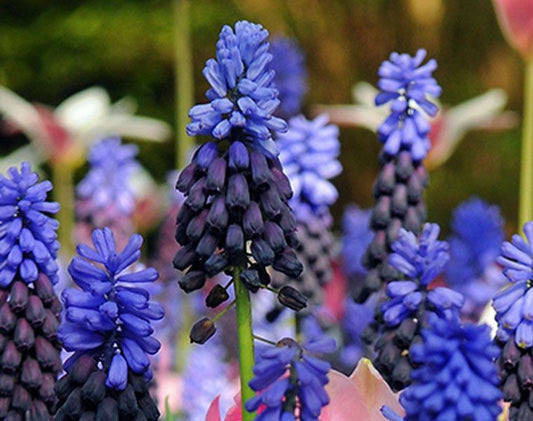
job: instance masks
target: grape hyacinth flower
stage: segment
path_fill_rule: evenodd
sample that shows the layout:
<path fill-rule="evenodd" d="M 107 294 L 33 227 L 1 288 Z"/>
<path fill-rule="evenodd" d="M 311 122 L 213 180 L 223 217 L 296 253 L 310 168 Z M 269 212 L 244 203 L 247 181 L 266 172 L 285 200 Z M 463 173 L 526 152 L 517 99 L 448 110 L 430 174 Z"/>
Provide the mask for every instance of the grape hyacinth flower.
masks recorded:
<path fill-rule="evenodd" d="M 501 409 L 499 402 L 501 395 L 498 385 L 497 369 L 493 362 L 499 353 L 498 348 L 491 343 L 489 326 L 485 325 L 476 326 L 472 324 L 460 325 L 458 320 L 453 321 L 443 320 L 433 316 L 421 334 L 423 342 L 412 347 L 411 352 L 412 357 L 420 366 L 412 371 L 412 384 L 400 395 L 400 402 L 406 412 L 405 418 L 398 416 L 389 407 L 382 408 L 383 415 L 390 421 L 432 420 L 436 419 L 449 420 L 473 420 L 477 421 L 496 420 Z"/>
<path fill-rule="evenodd" d="M 532 390 L 533 380 L 533 289 L 531 285 L 533 277 L 532 263 L 533 259 L 533 221 L 525 224 L 523 228 L 526 240 L 519 235 L 513 235 L 511 242 L 504 242 L 501 248 L 501 255 L 497 260 L 504 268 L 503 273 L 512 284 L 497 294 L 493 300 L 493 307 L 496 312 L 496 319 L 498 326 L 495 342 L 501 349 L 501 355 L 498 362 L 504 400 L 511 403 L 509 415 L 511 420 L 524 420 L 533 418 L 533 394 Z"/>
<path fill-rule="evenodd" d="M 235 132 L 239 133 L 240 140 L 249 144 L 269 158 L 277 157 L 277 148 L 272 138 L 271 130 L 284 131 L 287 126 L 284 120 L 272 115 L 280 102 L 278 98 L 278 92 L 273 83 L 275 72 L 268 67 L 273 57 L 269 52 L 268 31 L 260 25 L 244 21 L 240 21 L 235 24 L 235 30 L 226 25 L 222 29 L 217 46 L 216 59 L 209 59 L 202 73 L 212 87 L 205 93 L 210 102 L 192 107 L 189 114 L 192 120 L 187 127 L 187 132 L 190 136 L 199 135 L 209 135 L 220 140 L 230 137 L 235 139 Z"/>
<path fill-rule="evenodd" d="M 503 228 L 504 222 L 498 207 L 490 205 L 478 198 L 472 198 L 459 206 L 453 213 L 451 225 L 452 233 L 448 240 L 450 247 L 450 259 L 445 271 L 445 277 L 447 284 L 463 294 L 465 298 L 465 304 L 461 312 L 473 321 L 477 321 L 486 305 L 494 295 L 505 283 L 505 278 L 496 262 L 504 236 Z"/>
<path fill-rule="evenodd" d="M 336 126 L 328 124 L 328 117 L 322 114 L 311 121 L 301 115 L 290 119 L 288 132 L 277 136 L 282 166 L 289 179 L 294 194 L 290 201 L 296 219 L 299 244 L 297 249 L 299 260 L 303 262 L 305 268 L 300 278 L 292 283 L 309 299 L 316 305 L 322 302 L 322 287 L 331 279 L 331 262 L 333 251 L 333 241 L 330 231 L 332 219 L 328 208 L 337 200 L 338 192 L 329 179 L 339 174 L 343 170 L 338 158 L 340 151 L 339 132 Z M 289 280 L 277 277 L 273 284 L 285 284 Z"/>
<path fill-rule="evenodd" d="M 39 177 L 25 161 L 19 169 L 13 167 L 9 169 L 7 178 L 0 174 L 0 366 L 0 419 L 13 419 L 49 420 L 56 403 L 56 398 L 53 390 L 57 375 L 62 370 L 57 335 L 61 306 L 52 286 L 58 279 L 58 266 L 56 260 L 59 244 L 57 237 L 58 222 L 49 215 L 57 213 L 60 204 L 46 201 L 47 194 L 53 187 L 49 181 L 39 182 Z"/>
<path fill-rule="evenodd" d="M 148 393 L 148 382 L 151 378 L 150 362 L 147 354 L 153 355 L 159 350 L 160 344 L 152 335 L 151 321 L 162 319 L 164 309 L 158 304 L 150 301 L 150 294 L 143 284 L 152 283 L 159 277 L 157 271 L 151 267 L 134 272 L 129 268 L 140 258 L 140 250 L 143 240 L 140 235 L 134 234 L 122 251 L 118 253 L 112 231 L 107 227 L 102 230 L 98 229 L 93 231 L 92 239 L 94 248 L 84 244 L 77 246 L 78 256 L 74 257 L 69 267 L 69 272 L 75 283 L 82 289 L 68 288 L 62 294 L 65 307 L 65 318 L 60 327 L 58 335 L 65 349 L 74 353 L 65 364 L 66 375 L 56 384 L 56 391 L 60 401 L 55 420 L 78 419 L 96 414 L 96 418 L 129 420 L 138 417 L 154 420 L 159 417 L 157 407 Z"/>
<path fill-rule="evenodd" d="M 367 274 L 367 270 L 362 263 L 362 258 L 374 235 L 370 228 L 370 222 L 371 210 L 361 210 L 357 205 L 350 205 L 345 209 L 342 220 L 342 230 L 343 234 L 342 241 L 342 266 L 344 274 L 348 277 L 350 283 L 355 283 Z"/>
<path fill-rule="evenodd" d="M 295 232 L 296 224 L 288 203 L 293 191 L 277 157 L 277 148 L 272 139 L 271 129 L 286 130 L 286 122 L 271 115 L 279 103 L 276 89 L 272 86 L 273 72 L 266 67 L 271 59 L 266 40 L 268 32 L 259 25 L 243 21 L 235 24 L 235 31 L 226 25 L 222 30 L 217 47 L 217 59 L 208 60 L 203 72 L 212 87 L 206 94 L 211 103 L 192 107 L 190 113 L 192 120 L 188 127 L 188 134 L 210 134 L 218 140 L 204 143 L 195 153 L 190 164 L 181 171 L 175 187 L 187 197 L 177 217 L 176 241 L 182 246 L 173 260 L 174 268 L 187 272 L 179 281 L 181 288 L 188 293 L 202 288 L 208 279 L 224 271 L 237 276 L 223 288 L 240 283 L 254 292 L 270 283 L 270 276 L 266 270 L 269 266 L 291 278 L 297 278 L 303 270 L 294 250 L 298 242 Z M 292 287 L 285 286 L 278 293 L 280 303 L 296 311 L 306 306 L 305 298 Z M 192 341 L 204 343 L 215 331 L 213 324 L 202 319 L 193 329 Z M 221 286 L 214 286 L 222 293 Z"/>
<path fill-rule="evenodd" d="M 328 382 L 327 374 L 331 365 L 311 354 L 318 353 L 329 353 L 335 351 L 335 340 L 321 335 L 309 338 L 301 345 L 289 338 L 281 339 L 274 348 L 268 347 L 261 354 L 254 368 L 255 377 L 249 383 L 250 387 L 259 393 L 254 397 L 246 402 L 246 408 L 249 412 L 259 410 L 256 420 L 296 420 L 295 411 L 299 413 L 300 419 L 307 420 L 318 420 L 322 408 L 330 402 L 324 387 Z"/>
<path fill-rule="evenodd" d="M 449 258 L 447 242 L 438 241 L 439 225 L 426 223 L 418 239 L 412 232 L 401 229 L 398 240 L 392 244 L 392 252 L 389 257 L 389 263 L 404 276 L 388 283 L 386 290 L 388 299 L 381 304 L 377 332 L 372 325 L 366 329 L 374 332 L 365 332 L 365 338 L 380 335 L 375 344 L 376 356 L 373 363 L 393 390 L 400 390 L 410 383 L 409 373 L 416 364 L 410 354 L 411 345 L 419 340 L 420 331 L 427 323 L 428 318 L 432 313 L 444 320 L 459 319 L 459 312 L 464 300 L 460 293 L 445 287 L 428 288 L 428 286 L 443 269 Z"/>
<path fill-rule="evenodd" d="M 76 204 L 76 211 L 79 222 L 78 227 L 80 240 L 87 240 L 94 228 L 110 227 L 115 234 L 120 245 L 125 244 L 133 231 L 133 224 L 131 219 L 135 208 L 135 196 L 132 184 L 132 177 L 141 167 L 135 159 L 138 152 L 137 146 L 132 144 L 122 144 L 120 138 L 108 138 L 100 141 L 91 148 L 88 155 L 88 161 L 90 165 L 90 169 L 86 176 L 81 180 L 76 189 L 78 200 Z"/>
<path fill-rule="evenodd" d="M 288 118 L 297 115 L 301 110 L 302 99 L 307 91 L 307 72 L 305 66 L 305 55 L 298 45 L 296 40 L 284 37 L 274 37 L 271 43 L 271 52 L 273 59 L 269 66 L 275 71 L 275 77 L 274 82 L 279 92 L 278 96 L 281 102 L 278 111 L 283 118 Z"/>
<path fill-rule="evenodd" d="M 378 84 L 380 91 L 375 100 L 377 105 L 382 105 L 392 101 L 391 113 L 378 129 L 378 137 L 384 145 L 380 155 L 381 171 L 374 185 L 375 204 L 371 216 L 371 227 L 375 235 L 363 258 L 363 262 L 368 271 L 366 278 L 353 292 L 354 299 L 358 302 L 364 302 L 370 294 L 382 289 L 383 285 L 397 276 L 396 271 L 387 264 L 387 260 L 391 244 L 397 239 L 400 227 L 418 233 L 426 219 L 426 212 L 423 197 L 423 192 L 428 183 L 428 175 L 422 162 L 431 146 L 428 137 L 430 127 L 428 115 L 434 116 L 438 107 L 430 101 L 429 96 L 438 97 L 441 89 L 431 75 L 437 64 L 433 59 L 422 65 L 426 52 L 420 49 L 414 57 L 404 54 L 393 53 L 381 66 L 378 73 L 380 77 Z"/>

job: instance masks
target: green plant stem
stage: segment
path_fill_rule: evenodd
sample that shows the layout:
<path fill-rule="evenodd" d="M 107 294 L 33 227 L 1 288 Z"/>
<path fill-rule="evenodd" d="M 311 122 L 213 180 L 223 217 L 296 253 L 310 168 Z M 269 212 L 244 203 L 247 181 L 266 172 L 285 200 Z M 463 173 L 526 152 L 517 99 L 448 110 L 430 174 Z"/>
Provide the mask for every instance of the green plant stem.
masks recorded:
<path fill-rule="evenodd" d="M 189 327 L 192 323 L 191 306 L 189 296 L 185 296 L 182 300 L 180 310 L 182 321 L 176 340 L 177 351 L 175 357 L 175 368 L 177 373 L 181 373 L 183 372 L 190 346 Z"/>
<path fill-rule="evenodd" d="M 240 272 L 240 268 L 234 268 L 234 280 L 236 303 L 238 337 L 239 351 L 239 360 L 241 387 L 242 413 L 242 421 L 252 421 L 254 418 L 253 414 L 246 411 L 245 406 L 245 402 L 255 396 L 253 391 L 248 384 L 253 377 L 254 355 L 254 349 L 251 313 L 251 302 L 249 293 L 247 289 L 239 279 Z"/>
<path fill-rule="evenodd" d="M 525 72 L 524 97 L 523 132 L 522 139 L 521 168 L 520 191 L 519 224 L 521 229 L 526 222 L 533 220 L 533 59 L 529 59 L 526 63 Z"/>
<path fill-rule="evenodd" d="M 73 234 L 75 217 L 74 208 L 74 203 L 75 199 L 74 192 L 74 168 L 67 163 L 52 164 L 52 173 L 54 200 L 60 204 L 60 209 L 57 215 L 57 220 L 59 221 L 58 236 L 58 240 L 61 245 L 61 255 L 68 261 L 72 258 L 74 250 L 73 245 Z"/>
<path fill-rule="evenodd" d="M 174 0 L 175 51 L 175 81 L 176 119 L 175 150 L 175 165 L 178 170 L 184 168 L 187 163 L 187 155 L 194 145 L 194 138 L 187 135 L 185 129 L 189 119 L 188 112 L 193 104 L 194 96 L 194 87 L 190 32 L 189 18 L 190 14 L 190 0 Z"/>

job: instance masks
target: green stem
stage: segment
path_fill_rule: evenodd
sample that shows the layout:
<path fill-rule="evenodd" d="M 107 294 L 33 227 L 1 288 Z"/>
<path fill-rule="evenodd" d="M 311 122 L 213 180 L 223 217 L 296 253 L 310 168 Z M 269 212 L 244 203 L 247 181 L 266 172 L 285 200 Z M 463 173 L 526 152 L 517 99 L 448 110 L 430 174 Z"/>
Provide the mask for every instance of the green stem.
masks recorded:
<path fill-rule="evenodd" d="M 73 245 L 73 234 L 75 217 L 74 208 L 75 195 L 74 194 L 74 167 L 65 163 L 52 164 L 52 177 L 54 188 L 54 200 L 60 203 L 60 209 L 57 215 L 57 220 L 59 221 L 58 236 L 58 240 L 61 245 L 61 253 L 68 262 L 72 258 L 74 250 Z"/>
<path fill-rule="evenodd" d="M 520 230 L 526 222 L 533 220 L 533 59 L 529 59 L 526 63 L 525 72 L 524 99 L 523 132 L 522 141 L 521 164 L 520 195 L 519 220 Z"/>
<path fill-rule="evenodd" d="M 189 120 L 188 112 L 193 104 L 194 97 L 194 93 L 193 89 L 194 85 L 189 20 L 190 12 L 190 0 L 174 0 L 175 44 L 175 86 L 176 114 L 175 157 L 175 165 L 177 169 L 183 169 L 187 163 L 187 155 L 194 145 L 194 138 L 187 135 L 185 128 Z"/>
<path fill-rule="evenodd" d="M 176 337 L 177 352 L 175 354 L 175 368 L 177 373 L 181 373 L 183 372 L 190 346 L 189 328 L 192 323 L 191 305 L 189 296 L 184 296 L 182 300 L 180 310 L 182 321 L 179 331 Z"/>
<path fill-rule="evenodd" d="M 245 402 L 255 396 L 255 394 L 248 384 L 253 377 L 254 355 L 254 347 L 252 326 L 251 313 L 251 302 L 249 293 L 247 289 L 239 279 L 240 272 L 240 268 L 234 268 L 234 280 L 236 303 L 237 322 L 239 351 L 239 362 L 241 386 L 242 416 L 242 421 L 252 421 L 254 418 L 253 414 L 246 411 L 245 406 Z"/>

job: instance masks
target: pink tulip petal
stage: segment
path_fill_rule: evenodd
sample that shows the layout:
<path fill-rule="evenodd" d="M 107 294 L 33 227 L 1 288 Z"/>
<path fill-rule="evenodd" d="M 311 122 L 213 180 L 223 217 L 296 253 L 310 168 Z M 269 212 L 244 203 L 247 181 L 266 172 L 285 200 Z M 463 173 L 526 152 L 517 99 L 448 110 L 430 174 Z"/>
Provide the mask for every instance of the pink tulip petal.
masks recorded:
<path fill-rule="evenodd" d="M 218 395 L 212 402 L 207 412 L 205 421 L 221 421 L 220 412 L 220 407 L 219 403 L 220 399 L 220 395 Z"/>

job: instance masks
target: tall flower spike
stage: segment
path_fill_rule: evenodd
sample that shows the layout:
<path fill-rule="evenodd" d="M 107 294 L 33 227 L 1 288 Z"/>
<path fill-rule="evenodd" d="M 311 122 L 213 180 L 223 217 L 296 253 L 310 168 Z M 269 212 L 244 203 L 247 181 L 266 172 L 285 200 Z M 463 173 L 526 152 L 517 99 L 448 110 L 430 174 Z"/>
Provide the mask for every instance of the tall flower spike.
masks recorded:
<path fill-rule="evenodd" d="M 294 250 L 298 242 L 295 231 L 296 224 L 288 203 L 292 195 L 290 184 L 282 169 L 269 129 L 278 127 L 279 118 L 269 117 L 280 102 L 276 99 L 277 91 L 270 85 L 273 74 L 264 67 L 271 59 L 265 39 L 267 33 L 261 26 L 242 21 L 236 24 L 234 33 L 227 25 L 223 28 L 217 48 L 217 61 L 209 59 L 204 73 L 213 87 L 207 95 L 213 102 L 193 107 L 190 114 L 193 120 L 189 126 L 189 133 L 210 134 L 222 140 L 206 143 L 197 149 L 190 164 L 181 172 L 175 187 L 185 195 L 186 199 L 177 217 L 176 239 L 182 247 L 173 259 L 174 268 L 187 272 L 178 282 L 186 293 L 203 288 L 206 280 L 224 271 L 233 273 L 238 268 L 239 279 L 250 291 L 254 292 L 270 283 L 270 276 L 267 272 L 268 265 L 291 278 L 297 278 L 303 270 Z M 221 103 L 232 104 L 231 115 L 216 111 Z M 207 110 L 201 121 L 197 119 L 199 110 Z M 212 119 L 218 121 L 213 129 L 208 123 Z M 280 302 L 285 305 L 285 295 L 279 295 Z M 228 97 L 216 97 L 227 93 Z M 268 107 L 268 114 L 262 107 Z"/>
<path fill-rule="evenodd" d="M 260 25 L 244 21 L 240 21 L 235 24 L 235 30 L 228 26 L 223 27 L 217 45 L 216 59 L 209 59 L 203 71 L 204 76 L 212 87 L 205 93 L 211 103 L 193 106 L 188 114 L 192 120 L 187 129 L 188 135 L 210 135 L 217 139 L 234 138 L 235 132 L 242 133 L 238 137 L 249 142 L 271 158 L 277 156 L 277 149 L 269 130 L 284 131 L 287 127 L 285 121 L 272 115 L 280 102 L 277 98 L 278 92 L 273 83 L 274 73 L 268 65 L 272 59 L 267 41 L 268 31 Z"/>
<path fill-rule="evenodd" d="M 275 348 L 266 348 L 261 354 L 254 368 L 255 377 L 249 383 L 250 387 L 259 393 L 246 403 L 246 409 L 251 412 L 259 409 L 256 420 L 263 421 L 274 419 L 287 420 L 295 420 L 295 413 L 297 409 L 301 419 L 310 420 L 318 420 L 322 407 L 329 403 L 329 398 L 324 388 L 328 381 L 327 374 L 330 368 L 330 364 L 312 355 L 314 353 L 327 353 L 335 351 L 335 340 L 320 335 L 310 338 L 301 345 L 289 338 L 280 339 Z"/>
<path fill-rule="evenodd" d="M 423 342 L 413 346 L 411 351 L 412 357 L 421 366 L 412 372 L 413 383 L 400 395 L 400 402 L 406 411 L 405 421 L 431 420 L 435 419 L 450 420 L 458 420 L 469 419 L 478 421 L 495 420 L 501 411 L 499 403 L 501 393 L 498 388 L 498 379 L 496 367 L 493 363 L 499 352 L 497 347 L 491 344 L 489 327 L 485 325 L 477 326 L 472 324 L 460 325 L 458 319 L 452 322 L 432 317 L 428 325 L 422 332 Z M 395 421 L 403 420 L 388 408 L 382 411 L 387 419 Z"/>
<path fill-rule="evenodd" d="M 111 227 L 118 237 L 120 244 L 125 244 L 133 231 L 133 227 L 131 218 L 135 208 L 135 197 L 132 187 L 132 177 L 139 168 L 139 163 L 134 159 L 138 152 L 137 146 L 132 144 L 122 144 L 119 138 L 109 138 L 101 141 L 93 146 L 89 152 L 88 159 L 91 169 L 78 185 L 76 190 L 78 198 L 76 205 L 77 218 L 82 223 L 78 229 L 84 230 L 86 235 L 79 236 L 84 240 L 90 238 L 90 234 L 94 228 Z"/>
<path fill-rule="evenodd" d="M 65 364 L 66 375 L 58 382 L 56 389 L 60 402 L 56 420 L 79 419 L 85 413 L 108 414 L 109 419 L 134 419 L 137 415 L 156 420 L 159 414 L 147 390 L 147 381 L 151 379 L 150 363 L 147 354 L 156 354 L 161 345 L 152 335 L 151 321 L 161 319 L 164 311 L 159 304 L 150 302 L 150 294 L 144 287 L 158 278 L 157 270 L 150 268 L 134 271 L 131 267 L 140 258 L 140 248 L 143 241 L 140 235 L 134 234 L 121 252 L 117 251 L 113 234 L 109 228 L 93 230 L 93 248 L 87 245 L 79 245 L 77 249 L 79 256 L 73 258 L 68 270 L 75 283 L 82 289 L 68 288 L 62 294 L 65 307 L 65 319 L 60 326 L 58 335 L 65 349 L 74 353 Z"/>
<path fill-rule="evenodd" d="M 304 265 L 304 270 L 298 281 L 293 283 L 308 298 L 316 305 L 322 302 L 322 287 L 331 279 L 331 262 L 333 251 L 333 241 L 330 231 L 332 219 L 328 208 L 337 200 L 338 192 L 329 179 L 339 174 L 343 170 L 338 159 L 340 151 L 339 132 L 336 126 L 328 124 L 328 118 L 325 114 L 309 121 L 301 115 L 290 119 L 288 132 L 277 136 L 280 153 L 280 159 L 284 171 L 287 175 L 294 193 L 290 201 L 296 220 L 299 244 L 297 248 L 298 258 Z M 289 281 L 276 275 L 273 279 L 275 285 L 284 284 Z"/>
<path fill-rule="evenodd" d="M 459 318 L 459 312 L 464 300 L 460 293 L 444 287 L 438 287 L 428 290 L 428 285 L 443 269 L 449 259 L 447 242 L 438 241 L 439 225 L 427 223 L 418 239 L 413 233 L 401 229 L 399 238 L 392 246 L 393 252 L 389 257 L 389 263 L 404 276 L 390 282 L 386 287 L 387 300 L 381 304 L 375 324 L 368 327 L 364 337 L 380 335 L 375 344 L 376 357 L 373 363 L 393 390 L 400 390 L 410 383 L 410 370 L 418 364 L 411 356 L 411 345 L 420 341 L 420 330 L 428 323 L 428 317 L 432 314 L 444 320 L 452 321 Z"/>
<path fill-rule="evenodd" d="M 511 420 L 525 420 L 533 417 L 533 395 L 531 391 L 533 380 L 533 292 L 532 284 L 533 276 L 532 264 L 533 260 L 533 221 L 525 223 L 523 229 L 526 239 L 518 235 L 513 235 L 511 242 L 504 242 L 501 248 L 501 255 L 497 260 L 504 268 L 503 273 L 512 284 L 496 295 L 493 300 L 493 307 L 496 312 L 496 319 L 498 326 L 495 342 L 501 349 L 501 355 L 498 361 L 504 400 L 512 403 L 509 414 Z"/>
<path fill-rule="evenodd" d="M 446 281 L 450 286 L 463 294 L 465 298 L 465 305 L 461 312 L 473 321 L 477 321 L 483 310 L 494 295 L 505 283 L 505 278 L 496 262 L 504 236 L 503 228 L 504 222 L 498 207 L 489 204 L 478 198 L 473 198 L 459 205 L 453 213 L 451 225 L 452 233 L 448 240 L 450 247 L 450 260 L 445 270 Z"/>
<path fill-rule="evenodd" d="M 436 68 L 436 63 L 433 59 L 421 66 L 426 53 L 420 49 L 414 57 L 404 54 L 392 53 L 389 60 L 383 62 L 378 72 L 380 77 L 378 84 L 380 91 L 375 100 L 378 106 L 391 101 L 391 113 L 378 129 L 378 137 L 384 145 L 380 157 L 381 171 L 374 185 L 375 204 L 372 213 L 370 225 L 375 234 L 374 238 L 363 258 L 363 262 L 368 271 L 365 281 L 360 283 L 353 292 L 354 299 L 358 302 L 364 302 L 371 293 L 381 290 L 383 285 L 397 276 L 395 272 L 387 263 L 387 257 L 390 252 L 390 246 L 398 237 L 399 228 L 404 228 L 418 234 L 427 217 L 423 197 L 423 192 L 428 183 L 428 176 L 422 161 L 430 147 L 428 136 L 430 128 L 427 114 L 434 115 L 438 109 L 427 97 L 440 95 L 440 88 L 431 76 L 432 71 Z"/>
<path fill-rule="evenodd" d="M 61 305 L 53 290 L 53 285 L 58 279 L 58 266 L 55 259 L 59 248 L 56 231 L 59 223 L 46 214 L 55 214 L 59 208 L 58 203 L 46 201 L 47 192 L 53 188 L 49 181 L 40 182 L 37 174 L 31 171 L 29 163 L 22 163 L 20 171 L 15 167 L 8 169 L 8 177 L 0 176 L 0 395 L 0 419 L 22 419 L 49 420 L 56 402 L 53 389 L 56 377 L 62 369 L 59 351 L 60 347 L 56 338 Z"/>
<path fill-rule="evenodd" d="M 275 77 L 274 82 L 279 92 L 280 106 L 278 112 L 286 118 L 297 115 L 301 110 L 301 105 L 303 97 L 307 91 L 307 72 L 305 66 L 305 56 L 295 40 L 283 37 L 274 37 L 271 43 L 271 51 L 273 59 L 270 65 L 275 72 Z"/>

